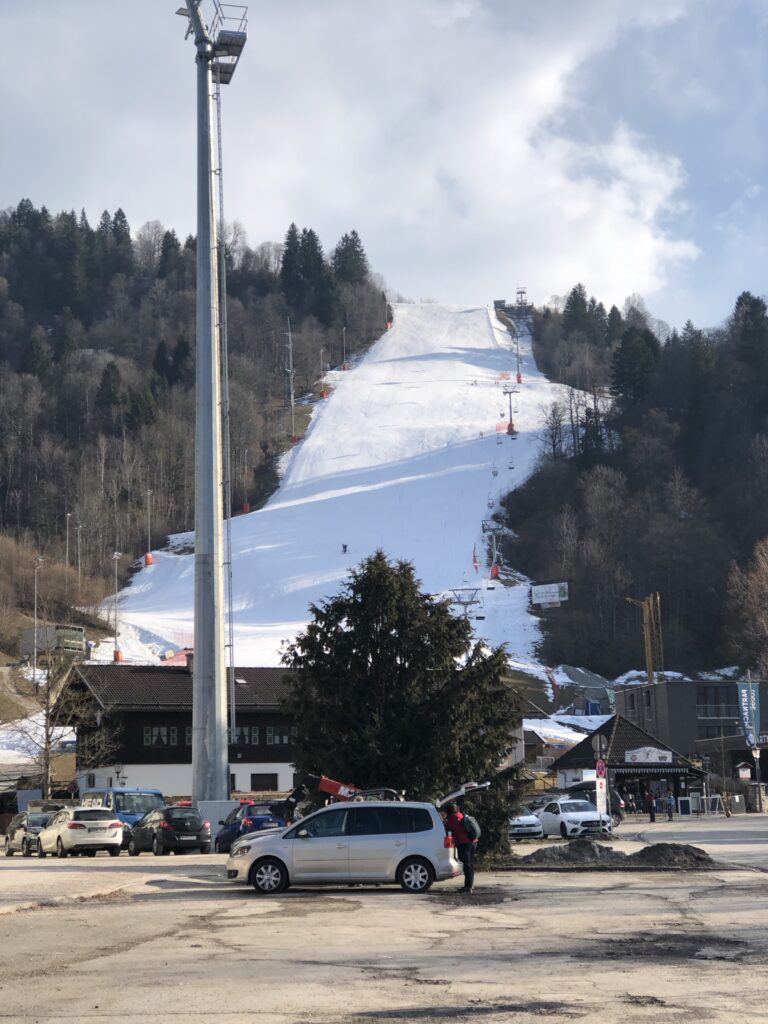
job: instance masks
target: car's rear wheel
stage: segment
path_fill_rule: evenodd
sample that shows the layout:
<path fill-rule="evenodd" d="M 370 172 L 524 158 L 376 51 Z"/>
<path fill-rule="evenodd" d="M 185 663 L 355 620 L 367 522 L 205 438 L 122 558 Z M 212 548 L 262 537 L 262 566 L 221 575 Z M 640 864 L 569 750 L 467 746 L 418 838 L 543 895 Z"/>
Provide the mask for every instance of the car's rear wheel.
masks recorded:
<path fill-rule="evenodd" d="M 621 816 L 617 813 L 612 813 L 612 824 L 614 828 L 619 826 L 622 820 Z"/>
<path fill-rule="evenodd" d="M 158 839 L 156 835 L 152 841 L 152 849 L 153 855 L 158 856 L 167 855 L 169 852 Z"/>
<path fill-rule="evenodd" d="M 218 839 L 217 839 L 214 844 L 214 849 L 215 853 L 220 853 L 222 852 L 221 848 L 221 845 Z"/>
<path fill-rule="evenodd" d="M 110 846 L 108 849 L 109 855 L 112 857 L 119 857 L 121 850 L 121 846 Z"/>
<path fill-rule="evenodd" d="M 46 853 L 43 848 L 41 841 L 38 838 L 37 853 L 38 858 L 43 859 L 46 857 Z"/>
<path fill-rule="evenodd" d="M 67 852 L 64 847 L 61 838 L 58 838 L 56 845 L 56 853 L 57 857 L 63 859 L 67 857 Z"/>
<path fill-rule="evenodd" d="M 134 857 L 138 856 L 140 852 L 136 847 L 135 843 L 132 837 L 128 844 L 128 852 L 129 856 Z"/>
<path fill-rule="evenodd" d="M 565 823 L 561 823 L 560 830 L 561 837 L 564 839 L 568 839 L 568 831 L 566 827 Z"/>
<path fill-rule="evenodd" d="M 415 893 L 426 892 L 434 882 L 434 870 L 430 864 L 420 858 L 409 858 L 402 863 L 398 869 L 397 880 L 404 891 Z"/>
<path fill-rule="evenodd" d="M 272 858 L 264 858 L 253 865 L 250 874 L 250 881 L 257 893 L 269 895 L 278 893 L 286 889 L 288 885 L 288 876 L 287 869 L 279 860 Z"/>

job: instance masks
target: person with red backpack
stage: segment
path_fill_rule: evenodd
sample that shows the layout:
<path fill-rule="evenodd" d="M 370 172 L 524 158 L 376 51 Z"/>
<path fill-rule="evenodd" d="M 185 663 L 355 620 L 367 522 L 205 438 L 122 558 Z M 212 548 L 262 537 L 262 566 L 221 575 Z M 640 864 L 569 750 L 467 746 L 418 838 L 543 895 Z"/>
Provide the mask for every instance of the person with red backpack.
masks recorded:
<path fill-rule="evenodd" d="M 479 826 L 472 816 L 463 814 L 455 802 L 450 802 L 445 809 L 445 822 L 446 828 L 452 835 L 456 845 L 458 857 L 462 864 L 464 875 L 464 885 L 461 892 L 472 893 L 474 886 L 474 864 L 477 846 L 480 834 Z"/>

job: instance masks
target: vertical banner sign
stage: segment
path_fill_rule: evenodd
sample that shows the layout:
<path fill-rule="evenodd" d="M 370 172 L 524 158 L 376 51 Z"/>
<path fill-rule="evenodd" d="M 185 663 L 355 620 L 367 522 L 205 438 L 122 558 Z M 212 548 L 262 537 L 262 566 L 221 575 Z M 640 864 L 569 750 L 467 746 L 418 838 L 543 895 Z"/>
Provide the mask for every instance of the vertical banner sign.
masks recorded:
<path fill-rule="evenodd" d="M 598 777 L 596 780 L 596 805 L 599 814 L 603 815 L 607 814 L 607 781 L 605 777 Z"/>
<path fill-rule="evenodd" d="M 739 707 L 744 733 L 749 739 L 750 746 L 755 745 L 756 739 L 760 732 L 760 706 L 759 683 L 740 682 L 737 684 L 738 690 Z"/>

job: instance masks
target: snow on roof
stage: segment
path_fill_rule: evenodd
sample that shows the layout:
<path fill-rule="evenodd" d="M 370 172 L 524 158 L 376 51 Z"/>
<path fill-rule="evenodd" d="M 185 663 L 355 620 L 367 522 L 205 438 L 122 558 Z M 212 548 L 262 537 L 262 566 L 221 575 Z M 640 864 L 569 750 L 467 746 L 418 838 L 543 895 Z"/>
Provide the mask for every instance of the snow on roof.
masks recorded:
<path fill-rule="evenodd" d="M 550 718 L 543 719 L 523 719 L 523 731 L 535 732 L 543 741 L 550 743 L 564 743 L 575 744 L 584 739 L 584 733 L 567 727 Z"/>
<path fill-rule="evenodd" d="M 584 733 L 590 733 L 597 729 L 612 717 L 612 715 L 563 715 L 555 713 L 551 717 L 553 721 L 581 730 L 581 739 Z"/>

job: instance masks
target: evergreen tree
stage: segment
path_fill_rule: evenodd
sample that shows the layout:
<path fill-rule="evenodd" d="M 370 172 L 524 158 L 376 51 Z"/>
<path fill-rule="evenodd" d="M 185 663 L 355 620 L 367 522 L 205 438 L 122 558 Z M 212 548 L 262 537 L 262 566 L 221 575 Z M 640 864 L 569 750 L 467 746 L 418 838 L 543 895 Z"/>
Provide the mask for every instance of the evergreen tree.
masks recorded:
<path fill-rule="evenodd" d="M 181 247 L 177 237 L 174 231 L 170 230 L 165 232 L 162 239 L 160 256 L 157 275 L 160 279 L 165 279 L 178 270 L 181 262 Z"/>
<path fill-rule="evenodd" d="M 172 369 L 171 362 L 165 342 L 161 339 L 158 343 L 153 361 L 153 369 L 159 378 L 166 383 L 170 382 L 172 374 Z"/>
<path fill-rule="evenodd" d="M 332 255 L 331 264 L 335 277 L 340 281 L 352 284 L 361 284 L 368 280 L 369 272 L 368 260 L 357 232 L 353 230 L 348 234 L 344 234 L 337 245 Z"/>
<path fill-rule="evenodd" d="M 503 647 L 489 651 L 482 643 L 473 643 L 469 622 L 452 614 L 447 603 L 422 593 L 410 562 L 390 562 L 380 550 L 355 569 L 339 595 L 311 608 L 313 620 L 288 649 L 283 660 L 292 673 L 293 689 L 287 705 L 298 727 L 299 770 L 319 771 L 363 787 L 387 786 L 405 790 L 414 798 L 430 798 L 464 780 L 492 778 L 511 745 L 511 731 L 519 720 L 515 694 L 501 682 L 505 664 Z"/>
<path fill-rule="evenodd" d="M 588 315 L 587 296 L 586 290 L 583 284 L 579 283 L 572 289 L 567 298 L 563 312 L 563 329 L 566 335 L 576 331 L 580 331 L 587 335 L 589 334 L 590 320 Z"/>
<path fill-rule="evenodd" d="M 631 405 L 639 403 L 650 391 L 660 354 L 660 343 L 649 329 L 631 326 L 624 331 L 620 345 L 613 355 L 611 393 L 624 399 Z"/>
<path fill-rule="evenodd" d="M 121 403 L 122 381 L 119 369 L 116 362 L 110 361 L 103 370 L 96 398 L 96 406 L 103 410 L 108 410 Z"/>
<path fill-rule="evenodd" d="M 112 220 L 111 230 L 114 247 L 112 255 L 112 265 L 111 269 L 113 274 L 121 273 L 127 275 L 132 273 L 134 266 L 134 257 L 129 225 L 123 209 L 117 209 Z"/>
<path fill-rule="evenodd" d="M 298 306 L 302 293 L 301 250 L 300 236 L 296 224 L 292 222 L 287 232 L 283 248 L 280 271 L 280 281 L 283 294 L 290 305 Z"/>
<path fill-rule="evenodd" d="M 186 386 L 192 382 L 193 369 L 191 348 L 185 336 L 181 334 L 177 341 L 173 354 L 168 383 Z"/>
<path fill-rule="evenodd" d="M 622 316 L 616 305 L 612 305 L 608 314 L 607 327 L 607 343 L 609 348 L 613 349 L 619 342 L 623 333 L 624 328 L 624 324 Z"/>

